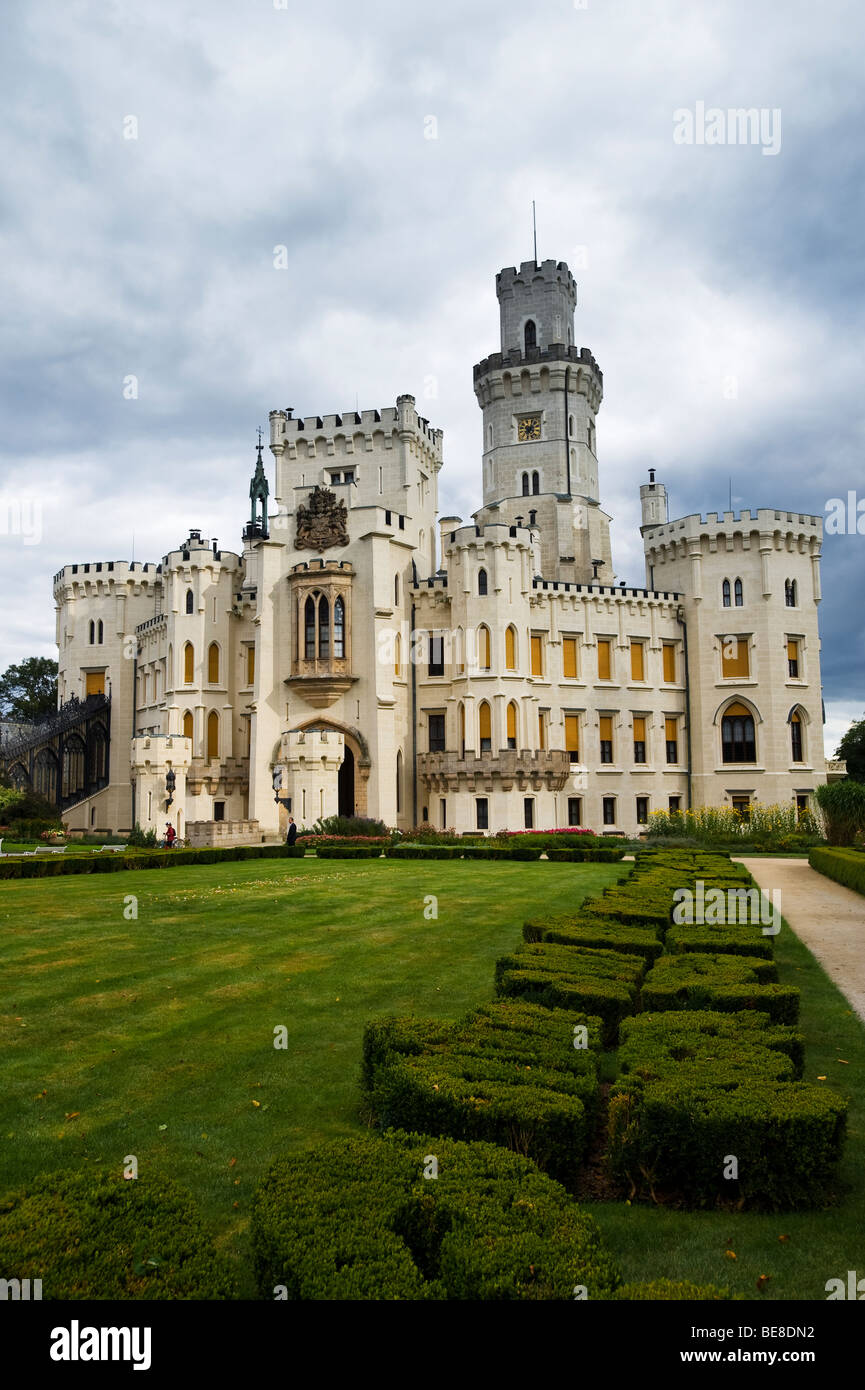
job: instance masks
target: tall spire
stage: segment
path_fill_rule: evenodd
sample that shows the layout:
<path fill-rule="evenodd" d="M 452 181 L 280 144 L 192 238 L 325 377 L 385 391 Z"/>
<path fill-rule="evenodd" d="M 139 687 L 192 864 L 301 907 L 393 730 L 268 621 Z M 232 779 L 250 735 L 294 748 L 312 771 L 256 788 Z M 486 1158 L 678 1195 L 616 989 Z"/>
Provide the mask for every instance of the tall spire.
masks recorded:
<path fill-rule="evenodd" d="M 244 533 L 244 539 L 268 538 L 267 502 L 269 494 L 269 488 L 262 458 L 263 446 L 263 431 L 259 425 L 258 430 L 257 456 L 254 473 L 250 485 L 249 494 L 251 502 L 250 522 Z M 259 501 L 261 505 L 261 514 L 258 518 L 258 505 Z"/>

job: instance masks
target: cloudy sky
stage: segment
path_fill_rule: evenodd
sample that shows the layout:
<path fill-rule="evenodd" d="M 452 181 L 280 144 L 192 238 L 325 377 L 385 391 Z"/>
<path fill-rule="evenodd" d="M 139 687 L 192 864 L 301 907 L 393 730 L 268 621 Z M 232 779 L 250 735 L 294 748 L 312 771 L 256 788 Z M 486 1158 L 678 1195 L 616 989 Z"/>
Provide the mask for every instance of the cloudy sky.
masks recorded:
<path fill-rule="evenodd" d="M 670 490 L 672 516 L 733 507 L 777 506 L 825 516 L 830 498 L 865 495 L 862 384 L 865 16 L 859 0 L 658 0 L 435 0 L 319 0 L 11 0 L 0 66 L 0 246 L 4 287 L 0 332 L 0 569 L 4 596 L 0 664 L 54 651 L 53 572 L 73 561 L 160 557 L 194 526 L 239 550 L 257 425 L 277 406 L 308 414 L 387 405 L 405 391 L 445 434 L 441 512 L 467 516 L 480 504 L 480 415 L 473 396 L 471 365 L 499 345 L 494 272 L 531 256 L 531 199 L 538 203 L 538 256 L 568 260 L 578 277 L 577 343 L 591 348 L 604 371 L 605 399 L 597 429 L 602 499 L 614 518 L 614 560 L 619 577 L 643 581 L 637 488 L 653 465 Z M 865 543 L 854 533 L 824 541 L 823 665 L 828 749 L 865 706 Z M 761 143 L 679 143 L 674 112 L 705 108 L 764 110 Z M 287 268 L 274 267 L 276 246 L 287 247 Z"/>

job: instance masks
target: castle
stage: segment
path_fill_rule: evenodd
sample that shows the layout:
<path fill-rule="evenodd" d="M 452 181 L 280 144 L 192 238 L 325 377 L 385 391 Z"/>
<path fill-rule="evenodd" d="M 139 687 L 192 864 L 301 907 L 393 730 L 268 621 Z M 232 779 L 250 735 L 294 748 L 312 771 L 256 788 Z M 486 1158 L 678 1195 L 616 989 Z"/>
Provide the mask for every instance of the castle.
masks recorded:
<path fill-rule="evenodd" d="M 175 828 L 194 844 L 255 841 L 283 833 L 289 812 L 301 826 L 337 811 L 375 817 L 406 830 L 422 820 L 463 831 L 584 826 L 605 833 L 638 833 L 654 809 L 781 802 L 805 808 L 827 771 L 823 753 L 819 634 L 821 519 L 780 508 L 669 519 L 665 486 L 653 476 L 640 488 L 646 586 L 616 583 L 599 482 L 596 423 L 603 396 L 603 376 L 591 352 L 574 344 L 576 285 L 566 264 L 547 259 L 497 274 L 501 348 L 474 367 L 474 386 L 483 421 L 482 505 L 469 521 L 436 515 L 443 437 L 403 394 L 391 408 L 295 418 L 292 408 L 270 412 L 270 449 L 276 467 L 272 499 L 259 442 L 241 554 L 224 550 L 195 530 L 157 563 L 92 562 L 66 565 L 55 577 L 60 708 L 79 699 L 106 712 L 98 739 L 79 752 L 77 767 L 29 768 L 30 780 L 53 776 L 66 823 L 77 831 Z"/>

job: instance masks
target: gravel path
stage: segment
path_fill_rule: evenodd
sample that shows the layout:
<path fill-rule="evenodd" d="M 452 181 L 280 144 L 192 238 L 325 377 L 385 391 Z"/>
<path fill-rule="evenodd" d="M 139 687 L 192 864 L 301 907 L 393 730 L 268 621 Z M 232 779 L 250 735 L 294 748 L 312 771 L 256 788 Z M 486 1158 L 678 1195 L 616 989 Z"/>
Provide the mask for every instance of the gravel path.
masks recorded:
<path fill-rule="evenodd" d="M 847 999 L 858 1016 L 865 1021 L 865 896 L 836 883 L 813 869 L 804 859 L 742 857 L 739 862 L 744 864 L 760 887 L 766 891 L 779 890 L 782 914 L 796 934 L 812 952 Z"/>

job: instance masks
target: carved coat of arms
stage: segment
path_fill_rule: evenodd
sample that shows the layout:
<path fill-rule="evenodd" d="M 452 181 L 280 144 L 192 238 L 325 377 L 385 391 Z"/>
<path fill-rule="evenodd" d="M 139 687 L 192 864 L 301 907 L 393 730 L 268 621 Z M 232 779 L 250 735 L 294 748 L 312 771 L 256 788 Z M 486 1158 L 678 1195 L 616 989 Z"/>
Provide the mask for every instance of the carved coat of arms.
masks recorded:
<path fill-rule="evenodd" d="M 317 485 L 308 499 L 308 505 L 301 504 L 296 511 L 296 549 L 311 549 L 322 551 L 330 547 L 347 545 L 349 541 L 347 529 L 347 511 L 344 500 L 340 499 L 330 490 Z"/>

